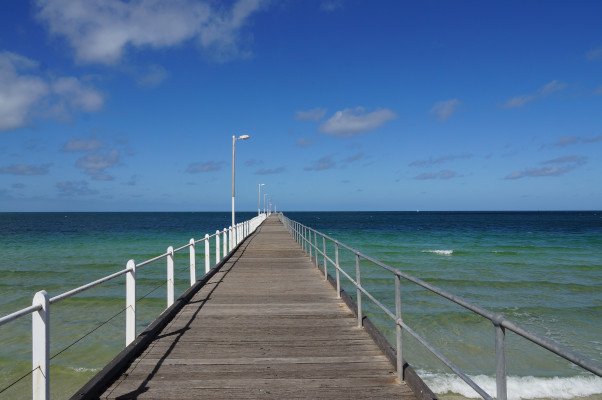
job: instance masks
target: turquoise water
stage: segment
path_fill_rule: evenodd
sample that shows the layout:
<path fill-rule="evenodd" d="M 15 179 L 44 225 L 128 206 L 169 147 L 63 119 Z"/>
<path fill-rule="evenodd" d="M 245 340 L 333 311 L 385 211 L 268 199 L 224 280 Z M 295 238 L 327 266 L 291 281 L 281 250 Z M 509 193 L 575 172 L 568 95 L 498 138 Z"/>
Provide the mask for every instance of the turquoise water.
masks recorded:
<path fill-rule="evenodd" d="M 451 212 L 391 213 L 290 213 L 285 215 L 325 233 L 362 252 L 490 310 L 503 313 L 511 320 L 600 362 L 602 358 L 602 257 L 602 212 L 465 213 Z M 45 288 L 51 297 L 124 268 L 128 258 L 140 262 L 163 253 L 169 245 L 178 247 L 229 225 L 230 213 L 0 213 L 0 316 L 30 305 L 34 293 Z M 51 360 L 52 392 L 54 398 L 67 398 L 121 350 L 124 344 L 124 276 L 51 307 L 51 357 L 116 314 L 115 318 Z M 491 323 L 408 282 L 402 283 L 404 321 L 494 394 L 494 332 Z M 602 381 L 511 333 L 507 334 L 510 398 L 602 398 Z M 30 317 L 0 327 L 0 391 L 31 369 Z M 404 356 L 442 398 L 477 397 L 410 336 L 404 336 Z M 137 331 L 141 331 L 166 307 L 165 268 L 164 259 L 138 271 L 138 306 Z M 383 303 L 394 308 L 394 281 L 388 272 L 362 261 L 362 284 Z M 394 325 L 365 298 L 365 311 L 394 344 Z M 188 287 L 188 251 L 176 255 L 176 296 Z M 0 398 L 28 398 L 30 391 L 30 376 L 0 394 Z M 351 253 L 341 252 L 343 267 L 354 277 L 356 264 Z M 197 253 L 197 271 L 202 270 L 203 248 Z M 250 219 L 254 213 L 237 213 L 237 220 Z M 328 253 L 333 255 L 333 246 L 328 244 Z"/>

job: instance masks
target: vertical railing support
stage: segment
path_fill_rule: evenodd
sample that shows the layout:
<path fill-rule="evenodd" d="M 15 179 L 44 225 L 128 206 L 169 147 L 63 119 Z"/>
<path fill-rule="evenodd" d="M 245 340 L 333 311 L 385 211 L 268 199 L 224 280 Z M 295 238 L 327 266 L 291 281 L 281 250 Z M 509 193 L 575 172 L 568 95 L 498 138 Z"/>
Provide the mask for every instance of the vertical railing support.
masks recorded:
<path fill-rule="evenodd" d="M 233 243 L 234 239 L 234 230 L 232 226 L 231 225 L 228 229 L 229 237 L 229 247 L 228 251 L 231 252 L 234 247 Z"/>
<path fill-rule="evenodd" d="M 339 254 L 339 242 L 335 240 L 335 262 L 336 274 L 337 294 L 337 298 L 341 299 L 341 292 L 340 275 Z"/>
<path fill-rule="evenodd" d="M 319 265 L 318 254 L 317 237 L 317 233 L 315 230 L 314 233 L 314 243 L 315 259 L 315 263 L 317 269 Z"/>
<path fill-rule="evenodd" d="M 225 257 L 228 253 L 228 235 L 226 227 L 225 229 L 224 227 L 222 236 L 223 240 L 223 257 Z"/>
<path fill-rule="evenodd" d="M 216 266 L 220 261 L 221 259 L 220 254 L 221 250 L 220 245 L 220 231 L 218 230 L 217 229 L 215 234 L 216 240 L 216 256 L 215 254 Z"/>
<path fill-rule="evenodd" d="M 501 325 L 501 321 L 493 321 L 495 328 L 495 338 L 496 360 L 496 388 L 497 394 L 496 398 L 499 400 L 507 400 L 507 386 L 506 365 L 505 332 L 505 328 Z"/>
<path fill-rule="evenodd" d="M 209 235 L 207 234 L 205 234 L 205 273 L 208 273 L 210 269 L 210 250 Z"/>
<path fill-rule="evenodd" d="M 362 312 L 362 293 L 360 289 L 361 287 L 361 282 L 360 261 L 360 257 L 359 252 L 356 252 L 356 280 L 357 286 L 356 290 L 357 298 L 357 311 L 358 327 L 363 327 Z"/>
<path fill-rule="evenodd" d="M 189 242 L 190 246 L 190 252 L 189 256 L 190 262 L 190 285 L 193 286 L 196 281 L 196 255 L 195 242 L 194 238 L 191 238 Z"/>
<path fill-rule="evenodd" d="M 41 309 L 32 314 L 32 398 L 35 400 L 48 400 L 50 395 L 49 392 L 49 374 L 50 370 L 49 359 L 49 348 L 50 342 L 49 329 L 50 319 L 49 298 L 47 292 L 43 290 L 36 293 L 31 304 L 41 306 Z"/>
<path fill-rule="evenodd" d="M 328 278 L 327 265 L 326 246 L 325 236 L 323 234 L 322 236 L 323 242 L 322 240 L 323 248 L 323 257 L 324 275 L 324 279 L 327 280 Z"/>
<path fill-rule="evenodd" d="M 397 366 L 397 376 L 399 381 L 402 382 L 403 380 L 403 357 L 402 338 L 401 315 L 401 285 L 400 276 L 396 274 L 395 277 L 395 295 L 396 317 L 396 338 L 397 360 L 396 358 Z"/>
<path fill-rule="evenodd" d="M 126 338 L 125 336 L 126 347 L 135 340 L 136 334 L 135 326 L 136 328 L 136 265 L 133 259 L 130 259 L 126 265 L 126 269 L 128 269 L 126 276 L 126 312 L 125 310 L 126 318 Z"/>
<path fill-rule="evenodd" d="M 172 246 L 169 246 L 167 250 L 168 255 L 167 256 L 167 307 L 170 307 L 174 302 L 174 250 Z"/>

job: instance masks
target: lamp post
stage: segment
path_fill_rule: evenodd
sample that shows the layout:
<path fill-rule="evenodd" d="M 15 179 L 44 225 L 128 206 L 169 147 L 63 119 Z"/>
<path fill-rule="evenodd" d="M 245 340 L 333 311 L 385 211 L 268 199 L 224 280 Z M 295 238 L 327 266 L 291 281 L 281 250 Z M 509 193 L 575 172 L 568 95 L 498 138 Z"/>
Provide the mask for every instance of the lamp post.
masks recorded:
<path fill-rule="evenodd" d="M 264 214 L 265 212 L 267 217 L 266 204 L 266 199 L 267 193 L 265 193 L 264 196 Z"/>
<path fill-rule="evenodd" d="M 233 143 L 232 150 L 232 226 L 234 229 L 235 223 L 235 141 L 238 140 L 245 140 L 249 139 L 250 135 L 242 135 L 237 138 L 234 135 L 232 138 L 232 145 Z"/>
<path fill-rule="evenodd" d="M 261 213 L 261 210 L 260 201 L 261 195 L 260 197 L 261 187 L 266 185 L 264 184 L 259 184 L 258 202 L 258 217 Z"/>

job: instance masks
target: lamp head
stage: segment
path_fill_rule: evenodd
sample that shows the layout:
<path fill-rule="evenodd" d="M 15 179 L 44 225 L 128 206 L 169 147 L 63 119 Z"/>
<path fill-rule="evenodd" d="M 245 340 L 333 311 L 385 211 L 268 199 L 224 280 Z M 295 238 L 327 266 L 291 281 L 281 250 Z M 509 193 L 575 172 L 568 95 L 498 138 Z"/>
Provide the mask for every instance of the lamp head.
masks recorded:
<path fill-rule="evenodd" d="M 246 140 L 250 138 L 250 136 L 248 135 L 242 135 L 237 138 L 238 139 Z"/>

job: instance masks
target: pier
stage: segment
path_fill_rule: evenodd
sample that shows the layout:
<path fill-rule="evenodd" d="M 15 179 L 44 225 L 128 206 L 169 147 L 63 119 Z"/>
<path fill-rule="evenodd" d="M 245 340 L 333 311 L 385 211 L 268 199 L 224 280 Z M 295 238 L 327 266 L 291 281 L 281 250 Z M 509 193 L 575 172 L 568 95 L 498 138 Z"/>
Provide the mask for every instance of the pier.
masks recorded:
<path fill-rule="evenodd" d="M 222 398 L 384 398 L 417 399 L 411 389 L 397 378 L 395 368 L 364 329 L 357 326 L 355 315 L 337 294 L 278 219 L 272 215 L 255 233 L 247 238 L 198 289 L 162 329 L 151 329 L 152 340 L 141 349 L 133 349 L 129 353 L 142 352 L 130 360 L 131 354 L 122 354 L 115 364 L 107 368 L 75 395 L 72 399 L 89 398 L 118 399 L 124 398 L 165 399 Z"/>
<path fill-rule="evenodd" d="M 71 399 L 83 399 L 292 398 L 386 398 L 433 400 L 437 398 L 403 357 L 404 337 L 412 336 L 416 341 L 404 346 L 419 344 L 429 351 L 484 399 L 494 400 L 490 394 L 403 320 L 401 282 L 418 286 L 487 320 L 493 325 L 491 342 L 496 348 L 490 364 L 495 368 L 496 398 L 504 400 L 508 397 L 506 362 L 506 334 L 510 332 L 598 376 L 602 376 L 602 365 L 547 338 L 536 334 L 507 319 L 503 314 L 493 312 L 390 266 L 282 214 L 268 216 L 260 213 L 255 217 L 177 248 L 169 246 L 166 253 L 139 263 L 129 260 L 124 269 L 51 298 L 44 289 L 36 293 L 30 306 L 0 318 L 0 327 L 30 315 L 32 319 L 32 370 L 13 384 L 31 375 L 33 400 L 50 399 L 50 341 L 50 316 L 53 305 L 125 275 L 125 308 L 116 315 L 125 314 L 125 348 L 94 377 L 73 395 Z M 166 282 L 167 309 L 142 332 L 136 336 L 136 276 L 143 273 L 143 267 L 161 261 L 166 262 Z M 386 301 L 379 300 L 361 284 L 366 268 L 379 268 L 391 275 L 391 297 Z M 174 294 L 174 254 L 189 251 L 190 287 L 176 300 Z M 391 344 L 364 314 L 362 303 L 368 301 L 388 318 L 395 330 L 395 343 Z M 198 280 L 196 271 L 197 247 L 204 250 L 205 271 Z"/>

